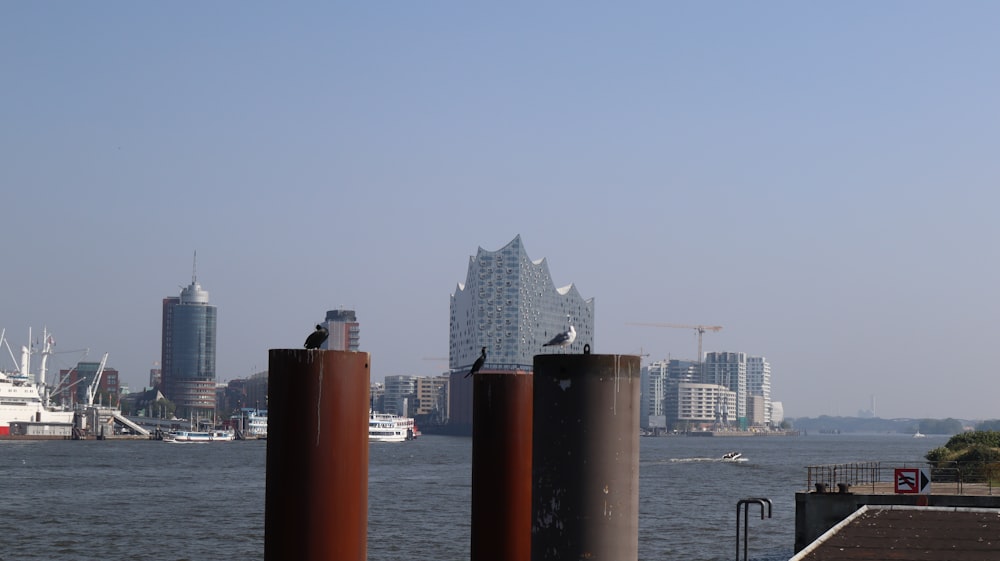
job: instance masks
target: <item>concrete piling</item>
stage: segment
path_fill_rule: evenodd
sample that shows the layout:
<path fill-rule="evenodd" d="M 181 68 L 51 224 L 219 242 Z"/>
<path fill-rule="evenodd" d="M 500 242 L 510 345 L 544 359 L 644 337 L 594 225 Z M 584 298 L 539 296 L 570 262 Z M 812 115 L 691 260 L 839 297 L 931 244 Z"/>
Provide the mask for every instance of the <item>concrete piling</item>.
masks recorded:
<path fill-rule="evenodd" d="M 368 443 L 368 410 L 370 383 L 369 353 L 295 349 L 271 349 L 269 353 L 268 398 L 268 438 L 266 464 L 265 521 L 265 561 L 296 559 L 350 561 L 364 561 L 367 555 Z"/>
<path fill-rule="evenodd" d="M 532 376 L 524 372 L 509 372 L 496 373 L 482 371 L 474 375 L 473 392 L 472 511 L 471 542 L 471 561 L 494 561 L 527 560 L 530 554 L 531 529 Z"/>
<path fill-rule="evenodd" d="M 585 559 L 638 560 L 639 409 L 640 358 L 630 355 L 551 354 L 534 356 L 533 395 L 531 561 Z"/>

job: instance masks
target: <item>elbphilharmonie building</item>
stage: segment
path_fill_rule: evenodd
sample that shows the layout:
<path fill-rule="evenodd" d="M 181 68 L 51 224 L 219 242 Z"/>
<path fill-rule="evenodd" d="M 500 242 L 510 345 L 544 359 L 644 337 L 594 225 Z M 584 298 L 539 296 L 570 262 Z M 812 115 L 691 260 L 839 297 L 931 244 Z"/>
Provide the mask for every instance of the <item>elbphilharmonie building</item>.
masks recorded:
<path fill-rule="evenodd" d="M 479 355 L 481 348 L 486 347 L 488 356 L 483 370 L 533 370 L 533 355 L 554 352 L 582 353 L 585 345 L 594 346 L 594 298 L 584 299 L 573 284 L 558 288 L 554 285 L 545 259 L 530 261 L 519 236 L 497 251 L 489 251 L 479 248 L 476 255 L 470 257 L 466 281 L 457 286 L 450 303 L 450 338 L 449 367 L 453 372 L 467 371 Z M 566 330 L 571 326 L 577 331 L 575 342 L 567 349 L 542 346 L 554 336 Z"/>

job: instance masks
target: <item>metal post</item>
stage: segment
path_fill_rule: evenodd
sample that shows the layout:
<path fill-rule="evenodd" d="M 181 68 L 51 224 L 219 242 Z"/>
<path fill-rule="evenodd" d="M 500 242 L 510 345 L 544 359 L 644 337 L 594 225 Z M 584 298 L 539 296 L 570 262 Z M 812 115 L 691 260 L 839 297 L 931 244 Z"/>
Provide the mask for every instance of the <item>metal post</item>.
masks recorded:
<path fill-rule="evenodd" d="M 532 458 L 532 530 L 531 557 L 532 561 L 595 559 L 635 560 L 638 556 L 638 514 L 640 358 L 630 355 L 551 354 L 534 356 L 533 404 L 534 408 Z"/>
<path fill-rule="evenodd" d="M 482 371 L 474 374 L 473 399 L 472 504 L 471 559 L 475 561 L 494 561 L 527 560 L 530 554 L 531 536 L 532 375 L 524 372 L 497 373 Z"/>
<path fill-rule="evenodd" d="M 269 401 L 265 507 L 265 561 L 292 559 L 362 561 L 367 557 L 368 439 L 369 354 L 359 352 L 293 349 L 271 349 L 269 353 L 268 395 Z"/>

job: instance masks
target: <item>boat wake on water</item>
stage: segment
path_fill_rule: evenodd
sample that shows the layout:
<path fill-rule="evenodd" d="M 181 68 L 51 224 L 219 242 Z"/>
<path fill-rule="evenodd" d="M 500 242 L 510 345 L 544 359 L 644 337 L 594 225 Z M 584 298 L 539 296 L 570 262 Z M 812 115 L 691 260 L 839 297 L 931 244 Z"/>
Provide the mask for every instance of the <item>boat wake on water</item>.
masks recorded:
<path fill-rule="evenodd" d="M 708 462 L 731 463 L 740 463 L 749 462 L 748 458 L 744 457 L 740 452 L 731 452 L 719 457 L 700 457 L 678 458 L 673 458 L 649 462 L 647 463 L 685 463 Z"/>
<path fill-rule="evenodd" d="M 723 459 L 721 458 L 702 458 L 696 457 L 694 458 L 673 458 L 668 461 L 671 463 L 680 463 L 703 462 L 733 463 L 740 463 L 750 461 L 746 458 Z"/>

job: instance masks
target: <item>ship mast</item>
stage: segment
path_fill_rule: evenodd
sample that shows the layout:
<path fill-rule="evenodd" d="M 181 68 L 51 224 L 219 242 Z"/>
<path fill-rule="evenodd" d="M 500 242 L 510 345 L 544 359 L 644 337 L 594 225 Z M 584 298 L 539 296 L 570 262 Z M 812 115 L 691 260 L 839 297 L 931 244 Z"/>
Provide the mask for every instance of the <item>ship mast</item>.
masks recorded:
<path fill-rule="evenodd" d="M 47 331 L 47 328 L 43 328 L 42 346 L 41 355 L 41 361 L 38 372 L 38 377 L 36 383 L 40 386 L 44 386 L 47 372 L 47 361 L 50 354 L 52 354 L 50 336 Z"/>
<path fill-rule="evenodd" d="M 30 355 L 31 335 L 31 329 L 29 326 L 28 341 L 28 346 L 22 345 L 21 350 L 20 376 L 27 380 L 30 375 Z"/>

